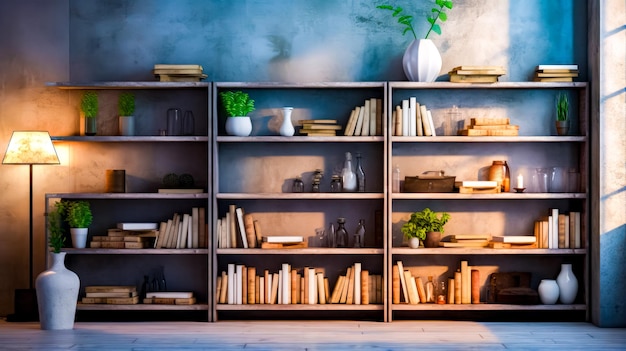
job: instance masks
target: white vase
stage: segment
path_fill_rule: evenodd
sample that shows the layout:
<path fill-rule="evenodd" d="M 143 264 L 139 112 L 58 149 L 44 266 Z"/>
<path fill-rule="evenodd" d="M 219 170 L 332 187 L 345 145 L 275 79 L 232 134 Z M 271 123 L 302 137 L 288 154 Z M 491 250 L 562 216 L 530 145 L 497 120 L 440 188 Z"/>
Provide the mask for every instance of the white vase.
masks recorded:
<path fill-rule="evenodd" d="M 80 281 L 77 275 L 65 267 L 65 252 L 59 253 L 50 253 L 51 264 L 49 269 L 39 274 L 36 280 L 36 287 L 40 324 L 41 329 L 46 330 L 62 330 L 73 329 L 77 303 Z"/>
<path fill-rule="evenodd" d="M 293 107 L 284 107 L 282 108 L 283 114 L 283 121 L 279 131 L 281 136 L 293 136 L 295 132 L 295 130 L 291 120 L 291 112 L 292 114 Z"/>
<path fill-rule="evenodd" d="M 538 292 L 540 299 L 542 303 L 548 305 L 555 304 L 559 298 L 559 287 L 556 280 L 548 279 L 542 279 L 538 287 Z"/>
<path fill-rule="evenodd" d="M 85 248 L 87 242 L 88 228 L 70 228 L 71 237 L 72 241 L 72 246 L 75 248 Z"/>
<path fill-rule="evenodd" d="M 234 136 L 249 136 L 252 130 L 252 125 L 251 120 L 249 116 L 240 116 L 236 117 L 228 117 L 226 121 L 226 126 L 225 124 L 227 134 Z"/>
<path fill-rule="evenodd" d="M 578 290 L 578 282 L 572 270 L 572 264 L 561 264 L 561 270 L 556 280 L 559 287 L 560 294 L 559 295 L 559 299 L 562 304 L 572 304 L 575 300 Z"/>
<path fill-rule="evenodd" d="M 119 121 L 118 119 L 119 125 L 118 124 L 119 131 L 119 135 L 124 136 L 134 136 L 135 134 L 134 116 L 119 116 Z"/>
<path fill-rule="evenodd" d="M 433 82 L 436 80 L 440 73 L 442 65 L 442 58 L 435 44 L 429 39 L 421 39 L 412 41 L 405 51 L 403 58 L 403 66 L 405 74 L 410 81 L 425 82 Z"/>
<path fill-rule="evenodd" d="M 419 248 L 420 242 L 419 238 L 413 237 L 411 239 L 410 237 L 408 243 L 410 248 L 416 249 Z"/>

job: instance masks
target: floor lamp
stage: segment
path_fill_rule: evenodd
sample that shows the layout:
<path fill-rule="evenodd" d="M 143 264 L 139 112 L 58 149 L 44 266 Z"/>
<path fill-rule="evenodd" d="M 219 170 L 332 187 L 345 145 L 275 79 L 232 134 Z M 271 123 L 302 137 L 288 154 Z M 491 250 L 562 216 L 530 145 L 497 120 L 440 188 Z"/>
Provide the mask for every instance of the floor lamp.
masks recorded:
<path fill-rule="evenodd" d="M 15 294 L 15 314 L 8 317 L 8 320 L 17 321 L 32 321 L 38 319 L 36 295 L 33 285 L 33 165 L 37 165 L 60 164 L 59 160 L 48 131 L 14 131 L 9 142 L 2 164 L 13 165 L 29 165 L 29 279 L 29 289 L 16 289 Z"/>

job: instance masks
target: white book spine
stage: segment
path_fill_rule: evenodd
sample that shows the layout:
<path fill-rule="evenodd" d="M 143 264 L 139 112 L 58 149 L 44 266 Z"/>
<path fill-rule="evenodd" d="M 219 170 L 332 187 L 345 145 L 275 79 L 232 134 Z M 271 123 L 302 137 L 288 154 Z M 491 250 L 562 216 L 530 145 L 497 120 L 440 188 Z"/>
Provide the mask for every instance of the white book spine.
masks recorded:
<path fill-rule="evenodd" d="M 291 291 L 290 276 L 291 278 L 290 269 L 290 265 L 286 263 L 282 263 L 282 288 L 283 304 L 290 304 L 291 302 Z"/>
<path fill-rule="evenodd" d="M 416 136 L 417 134 L 416 111 L 416 97 L 410 97 L 409 100 L 409 136 Z"/>
<path fill-rule="evenodd" d="M 409 100 L 402 100 L 402 135 L 405 136 L 409 136 Z"/>
<path fill-rule="evenodd" d="M 227 303 L 230 304 L 234 304 L 235 302 L 234 296 L 235 284 L 235 264 L 228 264 L 227 269 L 228 273 L 227 294 Z"/>
<path fill-rule="evenodd" d="M 559 228 L 558 224 L 559 210 L 555 208 L 551 210 L 552 212 L 552 219 L 553 217 L 552 225 L 553 223 L 552 229 L 552 233 L 551 237 L 552 243 L 552 247 L 550 248 L 556 249 L 559 247 L 558 244 L 558 238 Z"/>
<path fill-rule="evenodd" d="M 309 298 L 308 304 L 315 304 L 316 286 L 315 272 L 315 268 L 308 268 L 309 269 L 308 290 L 308 300 Z"/>
<path fill-rule="evenodd" d="M 272 284 L 273 276 L 274 275 L 270 274 L 267 276 L 266 287 L 266 296 L 267 302 L 268 304 L 272 304 Z"/>
<path fill-rule="evenodd" d="M 277 304 L 283 304 L 283 297 L 284 299 L 283 292 L 283 274 L 282 270 L 279 270 L 278 275 L 278 293 L 277 291 L 278 296 L 277 300 Z"/>
<path fill-rule="evenodd" d="M 427 114 L 431 131 L 431 135 L 434 136 L 436 136 L 436 130 L 432 116 L 432 114 L 431 110 L 427 110 Z"/>
<path fill-rule="evenodd" d="M 235 281 L 236 287 L 235 294 L 235 298 L 236 304 L 242 304 L 243 302 L 242 298 L 243 290 L 242 291 L 243 285 L 242 286 L 243 282 L 242 283 L 243 275 L 243 265 L 236 265 Z"/>

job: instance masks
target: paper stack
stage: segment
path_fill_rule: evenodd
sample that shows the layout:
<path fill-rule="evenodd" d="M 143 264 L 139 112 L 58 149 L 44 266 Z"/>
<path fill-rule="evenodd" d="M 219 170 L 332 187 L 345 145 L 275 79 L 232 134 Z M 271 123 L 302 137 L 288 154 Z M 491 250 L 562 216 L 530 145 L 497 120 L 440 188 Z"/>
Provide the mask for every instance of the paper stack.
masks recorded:
<path fill-rule="evenodd" d="M 337 124 L 337 120 L 331 119 L 311 119 L 309 120 L 300 120 L 299 123 L 301 127 L 299 130 L 299 134 L 303 135 L 314 136 L 336 136 L 337 131 L 342 129 L 341 125 Z"/>
<path fill-rule="evenodd" d="M 201 65 L 187 64 L 180 65 L 166 64 L 154 64 L 153 74 L 162 82 L 196 82 L 201 80 L 207 78 L 207 74 L 203 74 L 203 69 Z"/>
<path fill-rule="evenodd" d="M 499 118 L 471 118 L 469 126 L 462 130 L 458 130 L 458 134 L 464 136 L 517 136 L 519 133 L 519 125 L 510 125 L 510 119 L 505 117 Z"/>
<path fill-rule="evenodd" d="M 492 83 L 497 82 L 499 76 L 506 74 L 505 68 L 501 66 L 459 66 L 454 68 L 449 72 L 450 82 L 461 83 Z"/>
<path fill-rule="evenodd" d="M 574 77 L 578 77 L 578 65 L 572 64 L 567 65 L 537 65 L 535 72 L 534 81 L 539 82 L 572 82 Z"/>

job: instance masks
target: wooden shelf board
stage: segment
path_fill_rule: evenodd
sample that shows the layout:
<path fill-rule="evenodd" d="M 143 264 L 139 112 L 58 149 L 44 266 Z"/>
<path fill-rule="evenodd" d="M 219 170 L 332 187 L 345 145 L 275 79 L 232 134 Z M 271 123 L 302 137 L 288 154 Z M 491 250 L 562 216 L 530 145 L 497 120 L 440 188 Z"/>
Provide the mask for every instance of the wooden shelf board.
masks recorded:
<path fill-rule="evenodd" d="M 209 140 L 208 136 L 52 136 L 51 139 L 56 142 L 62 142 L 60 141 L 71 142 L 112 142 L 137 143 L 156 142 L 160 143 L 165 142 L 201 142 L 205 143 Z"/>
<path fill-rule="evenodd" d="M 430 136 L 411 137 L 403 136 L 392 136 L 390 140 L 394 143 L 437 143 L 441 142 L 450 143 L 499 143 L 554 143 L 573 142 L 582 143 L 588 141 L 586 136 L 481 136 L 438 136 L 434 137 Z"/>
<path fill-rule="evenodd" d="M 562 305 L 564 304 L 546 305 L 524 305 L 502 304 L 488 304 L 484 303 L 478 304 L 429 304 L 422 303 L 414 305 L 406 304 L 394 304 L 390 305 L 391 311 L 491 311 L 510 310 L 521 311 L 526 310 L 549 311 L 559 311 L 582 310 L 586 310 L 586 306 L 582 304 Z"/>
<path fill-rule="evenodd" d="M 507 193 L 485 194 L 472 194 L 450 193 L 395 193 L 391 195 L 393 200 L 431 200 L 435 199 L 446 200 L 446 199 L 453 200 L 483 200 L 487 199 L 504 200 L 541 200 L 564 199 L 586 199 L 586 193 Z"/>
<path fill-rule="evenodd" d="M 362 311 L 383 310 L 383 304 L 356 305 L 352 304 L 235 304 L 217 304 L 215 308 L 219 311 L 253 311 L 257 310 L 272 311 L 343 311 Z"/>
<path fill-rule="evenodd" d="M 587 249 L 503 249 L 481 248 L 423 248 L 413 249 L 405 247 L 391 249 L 391 254 L 394 255 L 472 255 L 587 255 Z"/>
<path fill-rule="evenodd" d="M 92 248 L 63 248 L 62 251 L 69 254 L 92 255 L 125 255 L 123 254 L 140 255 L 207 255 L 210 251 L 206 248 L 198 249 L 148 249 L 150 248 L 142 249 L 114 249 Z"/>
<path fill-rule="evenodd" d="M 384 253 L 384 249 L 380 248 L 318 248 L 308 247 L 310 248 L 290 249 L 264 249 L 256 248 L 252 249 L 236 248 L 221 248 L 215 250 L 218 255 L 321 255 L 381 255 Z"/>
<path fill-rule="evenodd" d="M 502 82 L 483 84 L 462 83 L 442 82 L 423 83 L 419 82 L 410 82 L 403 81 L 399 82 L 389 82 L 388 85 L 390 89 L 582 89 L 587 87 L 587 82 Z"/>
<path fill-rule="evenodd" d="M 51 198 L 78 199 L 118 199 L 122 200 L 131 199 L 178 199 L 182 200 L 193 199 L 209 199 L 209 193 L 176 194 L 170 193 L 158 193 L 153 193 L 50 193 L 46 194 L 46 197 Z"/>
<path fill-rule="evenodd" d="M 383 88 L 387 82 L 381 81 L 383 82 L 315 82 L 297 83 L 275 82 L 215 82 L 215 87 L 219 89 L 233 89 L 237 88 L 242 89 L 248 88 L 253 89 L 314 89 L 334 89 Z"/>
<path fill-rule="evenodd" d="M 205 89 L 210 86 L 210 82 L 171 82 L 149 81 L 109 81 L 105 82 L 47 82 L 45 85 L 49 87 L 56 87 L 60 89 L 80 89 L 78 90 L 91 89 L 101 90 L 108 89 L 196 89 L 201 88 Z"/>
<path fill-rule="evenodd" d="M 289 137 L 281 136 L 250 136 L 246 137 L 226 136 L 217 136 L 215 141 L 220 142 L 255 143 L 265 143 L 269 142 L 278 143 L 313 143 L 322 142 L 326 143 L 333 142 L 343 142 L 347 143 L 364 142 L 375 142 L 380 143 L 384 142 L 384 136 L 334 136 L 322 137 L 300 136 L 293 136 Z"/>
<path fill-rule="evenodd" d="M 215 199 L 235 200 L 260 199 L 267 200 L 271 199 L 282 200 L 324 200 L 328 199 L 337 200 L 351 200 L 374 199 L 383 199 L 385 194 L 379 193 L 218 193 Z"/>
<path fill-rule="evenodd" d="M 77 310 L 100 310 L 109 311 L 116 310 L 120 311 L 125 310 L 143 311 L 154 310 L 154 311 L 163 310 L 209 310 L 209 304 L 177 305 L 155 304 L 135 304 L 125 305 L 103 304 L 84 304 L 79 302 L 77 305 Z"/>

